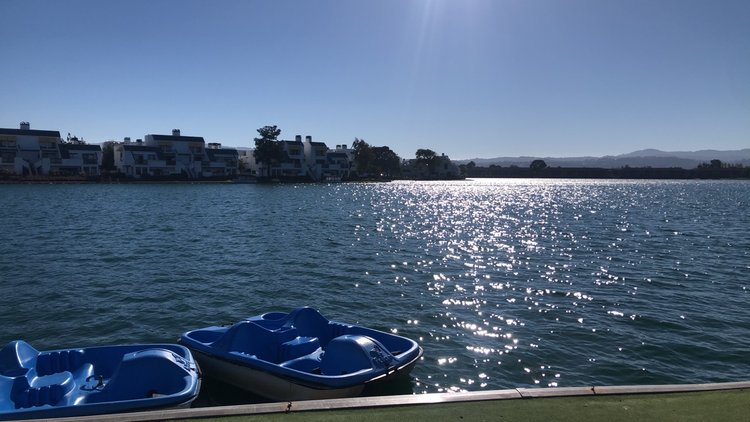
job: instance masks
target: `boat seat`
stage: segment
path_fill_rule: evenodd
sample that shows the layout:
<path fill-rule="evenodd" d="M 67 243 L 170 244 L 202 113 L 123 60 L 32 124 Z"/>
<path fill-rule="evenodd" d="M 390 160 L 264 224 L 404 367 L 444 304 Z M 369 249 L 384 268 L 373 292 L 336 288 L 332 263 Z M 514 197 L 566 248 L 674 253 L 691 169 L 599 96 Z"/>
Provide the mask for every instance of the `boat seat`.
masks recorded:
<path fill-rule="evenodd" d="M 195 368 L 193 364 L 172 351 L 161 348 L 151 348 L 125 354 L 109 380 L 105 384 L 102 389 L 86 396 L 85 403 L 100 403 L 110 401 L 134 400 L 153 397 L 154 394 L 169 395 L 180 392 L 188 385 L 191 373 Z"/>
<path fill-rule="evenodd" d="M 57 351 L 41 353 L 37 356 L 36 367 L 37 374 L 41 376 L 53 374 L 58 372 L 69 371 L 73 372 L 81 366 L 84 362 L 84 352 L 81 350 L 63 350 L 61 351 Z"/>
<path fill-rule="evenodd" d="M 15 405 L 16 409 L 58 404 L 64 397 L 69 392 L 73 389 L 75 385 L 72 374 L 68 371 L 63 371 L 52 375 L 37 377 L 34 381 L 34 386 L 30 385 L 27 377 L 23 376 L 15 378 L 12 387 L 10 396 Z"/>
<path fill-rule="evenodd" d="M 250 321 L 242 321 L 229 328 L 225 334 L 213 346 L 224 350 L 228 353 L 239 353 L 249 355 L 255 355 L 258 359 L 273 363 L 279 363 L 279 346 L 284 343 L 297 338 L 297 330 L 292 328 L 286 328 L 282 330 L 272 331 L 262 327 L 254 322 Z"/>
<path fill-rule="evenodd" d="M 283 362 L 292 360 L 311 354 L 320 348 L 320 344 L 317 337 L 303 337 L 299 336 L 291 340 L 280 344 L 279 351 L 279 362 Z"/>
<path fill-rule="evenodd" d="M 394 358 L 378 341 L 367 336 L 359 335 L 343 335 L 331 340 L 327 346 L 321 358 L 321 374 L 333 376 L 349 374 L 369 369 L 380 369 L 387 368 L 392 365 Z"/>

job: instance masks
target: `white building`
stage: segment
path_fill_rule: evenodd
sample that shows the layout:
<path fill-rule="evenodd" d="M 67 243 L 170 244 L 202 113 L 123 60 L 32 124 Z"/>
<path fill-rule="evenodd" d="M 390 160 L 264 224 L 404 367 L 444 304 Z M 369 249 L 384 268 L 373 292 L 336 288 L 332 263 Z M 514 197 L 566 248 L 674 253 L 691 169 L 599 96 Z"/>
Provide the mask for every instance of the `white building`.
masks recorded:
<path fill-rule="evenodd" d="M 313 142 L 311 136 L 306 136 L 304 144 L 303 143 L 306 167 L 306 170 L 310 178 L 315 181 L 320 181 L 324 180 L 324 172 L 327 167 L 327 154 L 329 150 L 326 144 L 322 142 Z"/>
<path fill-rule="evenodd" d="M 81 143 L 64 143 L 59 145 L 60 155 L 61 157 L 59 161 L 53 160 L 52 167 L 52 173 L 58 172 L 62 174 L 78 174 L 90 177 L 97 177 L 101 175 L 100 170 L 102 162 L 103 153 L 100 145 L 89 145 Z"/>
<path fill-rule="evenodd" d="M 26 175 L 48 175 L 51 169 L 52 159 L 60 159 L 58 145 L 61 141 L 60 131 L 38 130 L 31 130 L 29 122 L 20 122 L 20 129 L 0 128 L 0 171 L 11 174 Z"/>
<path fill-rule="evenodd" d="M 353 150 L 349 148 L 348 149 L 346 144 L 336 145 L 336 150 L 328 150 L 326 156 L 326 166 L 323 172 L 323 180 L 344 180 L 350 177 L 350 175 L 354 167 Z"/>
<path fill-rule="evenodd" d="M 353 150 L 349 149 L 344 145 L 337 145 L 335 150 L 331 150 L 324 142 L 313 141 L 311 136 L 306 136 L 303 142 L 301 135 L 296 135 L 294 140 L 282 140 L 278 142 L 284 154 L 284 159 L 277 163 L 273 163 L 269 169 L 265 169 L 261 164 L 256 162 L 254 155 L 254 150 L 240 150 L 239 155 L 245 173 L 255 176 L 267 176 L 272 178 L 305 179 L 313 181 L 341 180 L 349 177 L 352 165 Z"/>
<path fill-rule="evenodd" d="M 36 176 L 50 176 L 62 175 L 85 176 L 99 176 L 102 157 L 101 147 L 97 145 L 87 145 L 73 137 L 74 142 L 64 143 L 60 136 L 60 131 L 40 130 L 31 130 L 29 122 L 20 122 L 20 129 L 0 128 L 0 173 Z"/>
<path fill-rule="evenodd" d="M 114 145 L 114 162 L 119 172 L 133 178 L 150 177 L 183 177 L 193 179 L 216 177 L 236 177 L 239 169 L 239 158 L 237 149 L 222 148 L 219 143 L 211 143 L 207 149 L 204 138 L 192 136 L 182 136 L 179 129 L 174 129 L 171 135 L 148 134 L 144 137 L 144 141 L 138 140 L 133 144 L 128 137 L 122 144 Z"/>
<path fill-rule="evenodd" d="M 166 160 L 166 165 L 170 170 L 171 174 L 180 175 L 187 175 L 188 178 L 194 179 L 202 176 L 202 166 L 205 155 L 205 142 L 203 137 L 187 136 L 182 136 L 179 129 L 173 129 L 172 135 L 147 134 L 144 138 L 144 145 L 151 147 L 156 147 L 162 151 L 163 159 Z"/>
<path fill-rule="evenodd" d="M 209 143 L 208 147 L 205 151 L 207 159 L 203 165 L 203 177 L 237 177 L 239 170 L 239 155 L 237 150 L 233 148 L 222 148 L 221 143 Z"/>
<path fill-rule="evenodd" d="M 160 148 L 146 146 L 140 139 L 133 143 L 129 138 L 125 138 L 123 143 L 114 145 L 114 164 L 120 173 L 132 178 L 169 176 L 173 174 L 174 167 L 169 168 Z"/>
<path fill-rule="evenodd" d="M 240 164 L 240 170 L 242 174 L 253 176 L 260 176 L 260 168 L 258 164 L 255 159 L 254 153 L 254 149 L 241 149 L 237 151 Z"/>
<path fill-rule="evenodd" d="M 307 176 L 307 171 L 305 163 L 305 149 L 304 145 L 301 141 L 301 136 L 297 135 L 294 141 L 286 140 L 279 141 L 286 156 L 285 160 L 272 166 L 269 173 L 271 177 L 303 178 Z"/>

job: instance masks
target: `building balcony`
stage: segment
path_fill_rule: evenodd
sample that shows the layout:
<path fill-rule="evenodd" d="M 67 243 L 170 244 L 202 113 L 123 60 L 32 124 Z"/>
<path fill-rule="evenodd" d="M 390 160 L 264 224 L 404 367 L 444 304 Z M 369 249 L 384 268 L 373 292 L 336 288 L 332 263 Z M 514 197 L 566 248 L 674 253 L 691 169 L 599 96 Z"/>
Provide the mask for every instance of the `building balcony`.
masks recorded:
<path fill-rule="evenodd" d="M 61 164 L 62 166 L 69 167 L 79 167 L 83 165 L 83 160 L 80 158 L 70 158 L 68 159 L 59 159 L 52 161 L 53 160 L 50 161 L 54 164 Z"/>

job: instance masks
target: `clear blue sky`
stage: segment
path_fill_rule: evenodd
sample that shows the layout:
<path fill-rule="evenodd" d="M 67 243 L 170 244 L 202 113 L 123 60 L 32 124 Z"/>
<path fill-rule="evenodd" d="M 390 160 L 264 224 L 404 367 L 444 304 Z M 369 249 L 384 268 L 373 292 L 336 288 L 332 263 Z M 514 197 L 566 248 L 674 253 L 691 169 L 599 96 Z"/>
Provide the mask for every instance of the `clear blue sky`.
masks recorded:
<path fill-rule="evenodd" d="M 548 157 L 621 154 L 644 148 L 671 150 L 750 148 L 750 1 L 744 0 L 247 0 L 0 0 L 0 127 L 15 127 L 25 119 L 35 128 L 70 132 L 92 143 L 181 129 L 183 133 L 230 146 L 251 147 L 259 126 L 278 124 L 284 139 L 307 134 L 332 146 L 362 138 L 374 145 L 388 145 L 403 158 L 412 158 L 417 148 L 429 148 L 455 159 L 526 155 Z"/>

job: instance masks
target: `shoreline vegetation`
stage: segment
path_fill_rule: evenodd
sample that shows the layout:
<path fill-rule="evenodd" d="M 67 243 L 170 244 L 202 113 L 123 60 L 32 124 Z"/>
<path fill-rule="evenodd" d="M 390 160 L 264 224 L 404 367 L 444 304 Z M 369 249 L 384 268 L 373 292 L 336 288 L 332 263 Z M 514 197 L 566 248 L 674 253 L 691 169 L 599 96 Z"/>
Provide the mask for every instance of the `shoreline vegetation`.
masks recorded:
<path fill-rule="evenodd" d="M 565 179 L 637 179 L 674 180 L 750 180 L 750 167 L 732 166 L 717 166 L 705 165 L 693 169 L 675 168 L 627 167 L 619 168 L 533 167 L 526 168 L 514 166 L 506 167 L 490 165 L 489 168 L 469 165 L 459 165 L 460 175 L 447 177 L 431 176 L 412 177 L 396 176 L 379 176 L 357 177 L 332 181 L 315 181 L 302 177 L 257 177 L 251 182 L 263 184 L 318 183 L 389 182 L 397 180 L 436 181 L 494 178 Z M 163 183 L 200 184 L 244 183 L 236 177 L 225 177 L 194 179 L 174 176 L 162 177 L 144 177 L 136 180 L 117 173 L 106 173 L 98 177 L 71 176 L 71 175 L 26 176 L 10 174 L 0 174 L 0 184 L 96 183 L 113 184 Z"/>
<path fill-rule="evenodd" d="M 677 168 L 627 167 L 617 168 L 551 167 L 534 168 L 533 162 L 529 168 L 517 167 L 503 167 L 497 166 L 481 167 L 466 165 L 462 165 L 463 175 L 467 178 L 536 178 L 559 179 L 666 179 L 750 179 L 750 167 L 717 165 L 716 163 L 703 165 L 693 169 Z"/>

